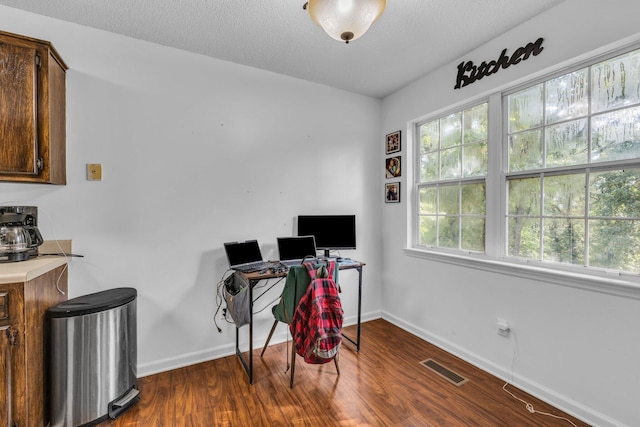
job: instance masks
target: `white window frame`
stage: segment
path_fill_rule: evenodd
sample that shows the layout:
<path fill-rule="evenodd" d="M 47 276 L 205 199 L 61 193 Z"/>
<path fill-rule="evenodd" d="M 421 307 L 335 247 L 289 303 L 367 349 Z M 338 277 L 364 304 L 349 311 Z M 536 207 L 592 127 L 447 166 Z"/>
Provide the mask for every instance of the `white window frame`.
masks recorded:
<path fill-rule="evenodd" d="M 507 257 L 506 214 L 507 210 L 506 167 L 508 157 L 507 130 L 503 124 L 507 113 L 505 95 L 570 72 L 639 48 L 640 44 L 636 43 L 577 63 L 570 67 L 555 70 L 521 84 L 498 88 L 489 95 L 480 96 L 434 112 L 407 123 L 408 155 L 407 170 L 408 192 L 407 215 L 407 246 L 404 250 L 406 255 L 440 262 L 528 279 L 637 299 L 640 299 L 640 275 L 630 273 L 548 262 Z M 488 172 L 485 180 L 486 186 L 486 235 L 495 237 L 486 239 L 485 254 L 419 246 L 419 198 L 418 189 L 420 153 L 420 139 L 418 133 L 418 125 L 464 109 L 488 101 L 489 124 L 488 129 Z"/>

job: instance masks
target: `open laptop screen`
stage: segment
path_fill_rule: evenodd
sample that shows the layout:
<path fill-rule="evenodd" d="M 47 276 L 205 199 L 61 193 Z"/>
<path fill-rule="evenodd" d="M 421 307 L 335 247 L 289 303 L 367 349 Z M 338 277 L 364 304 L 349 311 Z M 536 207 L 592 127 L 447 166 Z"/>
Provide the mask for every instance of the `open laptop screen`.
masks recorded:
<path fill-rule="evenodd" d="M 250 240 L 243 242 L 234 242 L 224 243 L 224 246 L 228 261 L 231 268 L 242 265 L 255 262 L 262 262 L 262 255 L 257 240 Z"/>
<path fill-rule="evenodd" d="M 277 241 L 280 261 L 299 260 L 303 259 L 305 257 L 309 256 L 316 257 L 316 251 L 315 240 L 313 236 L 298 236 L 296 237 L 281 237 L 277 238 Z"/>

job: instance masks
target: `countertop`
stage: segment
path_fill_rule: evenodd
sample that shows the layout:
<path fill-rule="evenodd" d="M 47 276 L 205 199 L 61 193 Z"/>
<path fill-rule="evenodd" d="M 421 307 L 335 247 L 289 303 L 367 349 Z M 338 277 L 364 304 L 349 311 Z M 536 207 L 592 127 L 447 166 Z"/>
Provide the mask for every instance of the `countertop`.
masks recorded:
<path fill-rule="evenodd" d="M 0 284 L 16 283 L 27 282 L 58 267 L 66 264 L 70 258 L 66 258 L 63 256 L 57 256 L 49 255 L 47 256 L 40 256 L 31 260 L 16 262 L 4 263 L 0 263 Z M 48 253 L 59 252 L 60 244 L 65 252 L 71 253 L 71 240 L 65 241 L 55 242 L 51 243 L 47 241 L 39 248 L 39 253 Z"/>

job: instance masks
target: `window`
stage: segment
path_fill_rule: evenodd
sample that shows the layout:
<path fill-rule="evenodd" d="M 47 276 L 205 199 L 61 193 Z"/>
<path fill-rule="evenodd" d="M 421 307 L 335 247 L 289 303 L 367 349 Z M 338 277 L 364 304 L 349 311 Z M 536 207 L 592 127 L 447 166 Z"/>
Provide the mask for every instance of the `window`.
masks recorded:
<path fill-rule="evenodd" d="M 543 263 L 548 266 L 569 266 L 640 274 L 640 50 L 636 50 L 503 94 L 501 106 L 486 103 L 415 125 L 419 145 L 417 176 L 416 246 L 467 252 L 484 252 L 488 246 L 490 256 Z M 504 137 L 488 134 L 487 130 L 491 125 L 487 113 L 501 111 Z M 486 211 L 495 216 L 500 232 L 486 233 Z M 500 157 L 497 170 L 487 170 L 488 149 Z M 497 203 L 499 208 L 486 209 L 486 199 Z"/>
<path fill-rule="evenodd" d="M 487 174 L 488 115 L 487 110 L 488 103 L 484 103 L 419 125 L 420 151 L 419 163 L 420 181 L 418 185 L 419 204 L 419 245 L 469 251 L 484 251 L 485 237 L 485 178 Z"/>

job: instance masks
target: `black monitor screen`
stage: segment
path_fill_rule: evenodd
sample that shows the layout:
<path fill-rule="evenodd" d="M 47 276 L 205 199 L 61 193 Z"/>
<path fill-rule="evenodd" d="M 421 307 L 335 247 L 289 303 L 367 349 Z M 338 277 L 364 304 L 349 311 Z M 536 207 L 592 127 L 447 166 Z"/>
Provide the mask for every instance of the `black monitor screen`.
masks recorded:
<path fill-rule="evenodd" d="M 298 236 L 312 235 L 315 237 L 316 247 L 325 250 L 325 255 L 329 250 L 348 249 L 356 249 L 356 226 L 355 215 L 302 215 L 298 217 Z"/>
<path fill-rule="evenodd" d="M 262 255 L 257 240 L 249 240 L 251 241 L 239 242 L 232 242 L 224 243 L 224 246 L 230 266 L 232 267 L 253 262 L 257 262 L 262 261 Z"/>
<path fill-rule="evenodd" d="M 288 260 L 301 260 L 308 256 L 315 257 L 316 255 L 316 249 L 314 236 L 309 236 L 287 237 L 277 237 L 277 243 L 279 254 L 279 260 L 283 261 Z"/>

